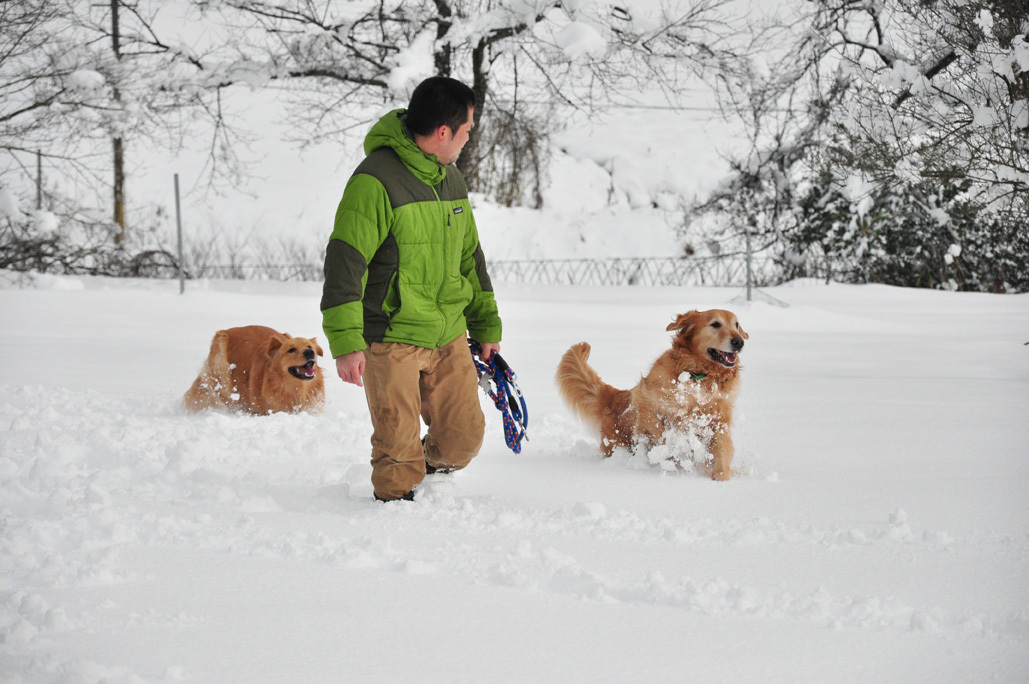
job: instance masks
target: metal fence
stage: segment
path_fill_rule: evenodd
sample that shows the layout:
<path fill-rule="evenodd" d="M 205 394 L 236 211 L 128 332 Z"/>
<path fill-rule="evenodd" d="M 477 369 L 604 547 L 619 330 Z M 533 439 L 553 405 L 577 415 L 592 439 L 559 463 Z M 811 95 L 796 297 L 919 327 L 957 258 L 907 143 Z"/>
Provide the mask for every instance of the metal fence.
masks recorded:
<path fill-rule="evenodd" d="M 627 285 L 680 286 L 710 286 L 741 287 L 746 284 L 747 273 L 746 260 L 742 255 L 729 257 L 641 258 L 502 260 L 488 262 L 488 267 L 492 280 L 509 283 L 623 286 Z M 766 286 L 776 280 L 777 270 L 769 258 L 756 258 L 752 261 L 753 281 L 756 286 Z"/>
<path fill-rule="evenodd" d="M 692 257 L 678 258 L 666 257 L 494 260 L 486 265 L 494 282 L 554 285 L 580 285 L 625 286 L 630 285 L 743 287 L 746 283 L 746 257 L 733 255 L 725 257 Z M 207 265 L 188 271 L 190 278 L 284 281 L 320 281 L 323 277 L 323 264 L 296 263 L 292 264 L 258 264 Z M 752 260 L 753 282 L 756 286 L 766 286 L 777 282 L 780 273 L 771 259 L 762 257 Z"/>
<path fill-rule="evenodd" d="M 206 265 L 187 270 L 188 278 L 204 278 L 234 280 L 289 281 L 315 282 L 323 280 L 323 264 L 301 263 L 292 264 L 265 264 L 251 265 L 243 264 L 221 265 Z"/>

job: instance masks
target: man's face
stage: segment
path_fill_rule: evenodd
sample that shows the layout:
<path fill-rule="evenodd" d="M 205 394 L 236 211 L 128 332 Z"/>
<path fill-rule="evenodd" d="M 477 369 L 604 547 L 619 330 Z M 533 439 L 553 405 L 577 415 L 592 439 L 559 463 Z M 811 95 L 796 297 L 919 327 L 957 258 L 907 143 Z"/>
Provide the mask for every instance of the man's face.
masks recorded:
<path fill-rule="evenodd" d="M 469 107 L 467 121 L 455 131 L 451 130 L 449 127 L 445 127 L 444 139 L 441 143 L 439 152 L 437 156 L 441 164 L 448 165 L 452 164 L 456 162 L 464 146 L 468 142 L 471 130 L 474 124 L 474 109 Z"/>

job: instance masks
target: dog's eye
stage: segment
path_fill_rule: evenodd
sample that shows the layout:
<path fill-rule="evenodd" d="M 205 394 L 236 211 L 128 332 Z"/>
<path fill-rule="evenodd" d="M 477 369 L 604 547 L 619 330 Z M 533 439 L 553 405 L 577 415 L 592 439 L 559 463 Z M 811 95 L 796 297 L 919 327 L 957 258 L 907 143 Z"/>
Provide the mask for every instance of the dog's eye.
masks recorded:
<path fill-rule="evenodd" d="M 295 347 L 289 349 L 288 353 L 295 353 L 297 350 L 297 348 Z"/>
<path fill-rule="evenodd" d="M 715 322 L 712 322 L 711 326 L 715 328 L 719 328 L 723 326 L 722 325 L 721 322 L 717 321 L 713 321 Z"/>

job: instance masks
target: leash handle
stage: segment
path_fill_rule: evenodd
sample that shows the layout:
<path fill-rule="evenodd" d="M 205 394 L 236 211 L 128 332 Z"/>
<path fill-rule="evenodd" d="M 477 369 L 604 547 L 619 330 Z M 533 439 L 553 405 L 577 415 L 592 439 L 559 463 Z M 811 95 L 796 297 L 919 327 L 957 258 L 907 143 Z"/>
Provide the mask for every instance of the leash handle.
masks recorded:
<path fill-rule="evenodd" d="M 528 422 L 528 412 L 524 398 L 517 385 L 514 372 L 500 354 L 495 352 L 485 361 L 481 360 L 481 344 L 472 339 L 468 339 L 480 385 L 502 414 L 506 444 L 516 453 L 520 453 L 522 440 L 527 439 L 526 430 Z"/>

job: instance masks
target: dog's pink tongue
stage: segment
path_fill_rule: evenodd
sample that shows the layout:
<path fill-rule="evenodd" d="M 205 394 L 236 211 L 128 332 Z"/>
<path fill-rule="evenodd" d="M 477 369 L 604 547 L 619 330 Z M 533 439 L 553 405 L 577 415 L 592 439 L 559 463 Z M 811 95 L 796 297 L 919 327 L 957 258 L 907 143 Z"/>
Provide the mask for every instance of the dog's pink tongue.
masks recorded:
<path fill-rule="evenodd" d="M 726 353 L 725 356 L 727 360 L 731 363 L 735 363 L 736 359 L 736 354 L 734 353 Z"/>

